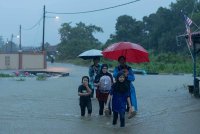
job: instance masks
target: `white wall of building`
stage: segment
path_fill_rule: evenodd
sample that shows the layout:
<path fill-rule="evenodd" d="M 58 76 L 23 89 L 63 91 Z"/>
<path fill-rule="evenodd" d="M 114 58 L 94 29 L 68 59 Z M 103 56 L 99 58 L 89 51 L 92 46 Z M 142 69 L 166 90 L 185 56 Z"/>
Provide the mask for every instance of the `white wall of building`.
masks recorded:
<path fill-rule="evenodd" d="M 45 58 L 45 57 L 43 53 L 14 53 L 8 54 L 0 53 L 0 69 L 44 69 L 45 67 L 46 62 L 44 58 Z"/>
<path fill-rule="evenodd" d="M 0 69 L 18 69 L 19 65 L 19 55 L 17 54 L 0 54 Z"/>
<path fill-rule="evenodd" d="M 36 55 L 28 54 L 23 54 L 22 57 L 22 68 L 25 69 L 40 69 L 44 67 L 44 56 L 40 54 L 41 55 L 37 54 Z"/>

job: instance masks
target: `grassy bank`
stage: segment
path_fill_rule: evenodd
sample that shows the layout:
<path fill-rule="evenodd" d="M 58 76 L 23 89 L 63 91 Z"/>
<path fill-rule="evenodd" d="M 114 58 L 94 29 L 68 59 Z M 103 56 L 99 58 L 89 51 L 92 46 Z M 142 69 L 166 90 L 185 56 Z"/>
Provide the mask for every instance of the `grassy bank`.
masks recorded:
<path fill-rule="evenodd" d="M 0 77 L 4 77 L 2 78 L 7 77 L 13 77 L 13 75 L 2 73 L 0 73 Z"/>
<path fill-rule="evenodd" d="M 190 55 L 184 55 L 168 53 L 165 53 L 157 55 L 150 53 L 149 56 L 150 58 L 150 62 L 148 63 L 135 64 L 133 63 L 128 63 L 132 68 L 139 69 L 143 69 L 147 71 L 147 72 L 154 73 L 193 73 L 193 64 L 192 59 Z M 77 65 L 88 66 L 92 64 L 92 60 L 85 60 L 78 58 L 74 58 L 76 59 L 65 60 L 65 62 L 75 64 Z M 116 61 L 112 61 L 107 59 L 101 58 L 101 63 L 105 63 L 109 65 L 109 68 L 112 68 L 118 65 L 118 62 Z M 197 74 L 199 74 L 200 72 L 200 64 L 197 59 Z"/>

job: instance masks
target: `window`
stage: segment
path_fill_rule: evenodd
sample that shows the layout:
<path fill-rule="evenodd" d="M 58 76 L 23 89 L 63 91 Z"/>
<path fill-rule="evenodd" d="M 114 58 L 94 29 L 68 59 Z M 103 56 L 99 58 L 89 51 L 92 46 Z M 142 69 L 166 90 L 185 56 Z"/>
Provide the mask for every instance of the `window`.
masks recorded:
<path fill-rule="evenodd" d="M 10 56 L 5 56 L 5 64 L 6 66 L 10 66 Z"/>

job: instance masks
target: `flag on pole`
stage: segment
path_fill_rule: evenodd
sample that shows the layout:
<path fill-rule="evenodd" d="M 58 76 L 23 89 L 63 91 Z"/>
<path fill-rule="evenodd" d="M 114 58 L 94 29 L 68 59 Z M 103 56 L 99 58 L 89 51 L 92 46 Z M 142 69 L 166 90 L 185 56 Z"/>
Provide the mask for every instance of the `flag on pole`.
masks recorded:
<path fill-rule="evenodd" d="M 188 17 L 185 15 L 187 25 L 190 26 L 192 24 L 192 20 Z"/>
<path fill-rule="evenodd" d="M 185 15 L 184 16 L 185 20 L 186 32 L 188 36 L 188 42 L 191 47 L 192 45 L 192 41 L 191 34 L 190 25 L 192 24 L 192 20 L 188 17 Z"/>

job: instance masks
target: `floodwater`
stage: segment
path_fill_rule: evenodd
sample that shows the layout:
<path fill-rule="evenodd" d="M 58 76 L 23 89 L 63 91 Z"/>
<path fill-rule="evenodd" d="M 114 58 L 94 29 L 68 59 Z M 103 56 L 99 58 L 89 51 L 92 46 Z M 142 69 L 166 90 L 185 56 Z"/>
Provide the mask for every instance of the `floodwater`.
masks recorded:
<path fill-rule="evenodd" d="M 88 67 L 81 67 L 69 64 L 62 64 L 56 63 L 49 66 L 58 67 L 63 67 L 69 70 L 70 75 L 66 77 L 51 77 L 44 81 L 38 81 L 34 78 L 28 78 L 24 81 L 17 81 L 12 78 L 0 78 L 0 134 L 80 134 L 129 134 L 200 134 L 200 99 L 195 98 L 191 95 L 189 93 L 186 86 L 192 84 L 192 75 L 135 75 L 136 79 L 134 83 L 136 89 L 138 104 L 138 114 L 132 119 L 126 119 L 126 128 L 119 128 L 119 121 L 116 127 L 112 127 L 112 117 L 98 116 L 98 103 L 96 99 L 92 99 L 93 109 L 92 118 L 85 117 L 84 120 L 80 118 L 79 98 L 77 94 L 77 89 L 81 81 L 82 75 L 87 75 L 88 71 Z"/>

